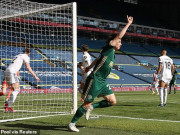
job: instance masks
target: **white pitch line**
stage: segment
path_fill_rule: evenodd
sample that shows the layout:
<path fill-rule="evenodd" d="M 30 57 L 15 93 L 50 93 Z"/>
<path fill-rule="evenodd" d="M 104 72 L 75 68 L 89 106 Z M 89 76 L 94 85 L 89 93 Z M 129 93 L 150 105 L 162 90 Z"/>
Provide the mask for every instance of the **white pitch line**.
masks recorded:
<path fill-rule="evenodd" d="M 92 115 L 95 116 L 104 117 L 113 118 L 126 119 L 138 120 L 151 121 L 156 121 L 165 122 L 169 122 L 180 123 L 180 121 L 167 120 L 153 119 L 140 118 L 128 117 L 120 116 L 116 116 L 102 115 Z"/>
<path fill-rule="evenodd" d="M 57 114 L 68 114 L 70 113 L 60 112 L 48 112 L 42 111 L 38 111 L 24 110 L 15 110 L 16 112 L 14 113 L 19 112 L 32 113 L 43 113 L 46 114 L 44 113 L 54 114 L 52 113 Z M 0 111 L 4 111 L 4 109 L 0 109 Z"/>

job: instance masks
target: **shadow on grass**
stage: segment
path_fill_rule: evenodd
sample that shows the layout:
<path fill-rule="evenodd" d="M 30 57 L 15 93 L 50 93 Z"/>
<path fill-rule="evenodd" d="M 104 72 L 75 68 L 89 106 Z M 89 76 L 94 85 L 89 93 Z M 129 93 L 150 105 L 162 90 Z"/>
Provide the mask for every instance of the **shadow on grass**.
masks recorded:
<path fill-rule="evenodd" d="M 120 104 L 115 106 L 138 106 L 140 105 L 135 105 L 125 104 L 127 105 L 123 104 Z"/>
<path fill-rule="evenodd" d="M 13 129 L 11 128 L 18 129 L 27 129 L 42 130 L 56 130 L 59 131 L 57 130 L 65 131 L 69 131 L 67 127 L 67 125 L 60 126 L 48 125 L 36 125 L 34 122 L 34 125 L 30 124 L 18 123 L 14 124 L 5 124 L 3 125 L 7 127 L 7 129 Z M 85 126 L 77 126 L 77 128 L 82 128 Z"/>
<path fill-rule="evenodd" d="M 151 103 L 148 104 L 148 103 L 144 104 L 119 104 L 115 106 L 125 106 L 129 107 L 127 106 L 132 107 L 152 107 L 156 106 L 156 103 L 153 104 Z"/>

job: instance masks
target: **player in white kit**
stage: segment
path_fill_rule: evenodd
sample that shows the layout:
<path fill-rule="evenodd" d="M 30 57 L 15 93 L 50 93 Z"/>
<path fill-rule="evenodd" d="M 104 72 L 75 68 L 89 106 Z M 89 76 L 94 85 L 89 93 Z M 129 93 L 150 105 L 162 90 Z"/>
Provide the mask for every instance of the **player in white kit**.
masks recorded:
<path fill-rule="evenodd" d="M 82 78 L 81 83 L 80 81 L 80 86 L 79 91 L 82 95 L 83 91 L 83 90 L 86 79 L 92 71 L 92 68 L 90 71 L 86 72 L 85 71 L 86 67 L 90 66 L 92 61 L 91 62 L 91 57 L 88 52 L 89 47 L 88 46 L 88 45 L 83 44 L 81 48 L 82 52 L 83 52 L 82 61 L 78 66 L 81 70 Z"/>
<path fill-rule="evenodd" d="M 161 56 L 159 58 L 159 66 L 157 72 L 157 76 L 160 72 L 160 83 L 159 81 L 160 85 L 159 83 L 160 89 L 159 87 L 160 102 L 159 106 L 161 107 L 166 106 L 167 100 L 167 88 L 172 78 L 172 75 L 174 71 L 173 61 L 170 57 L 166 56 L 167 52 L 166 50 L 162 50 L 161 52 Z"/>
<path fill-rule="evenodd" d="M 157 95 L 159 95 L 158 89 L 159 83 L 158 75 L 157 77 L 155 73 L 153 73 L 153 82 L 150 87 L 149 89 L 152 91 L 152 95 L 154 95 L 155 93 L 154 89 L 155 89 L 157 93 L 156 94 Z"/>
<path fill-rule="evenodd" d="M 29 57 L 30 53 L 30 49 L 25 49 L 23 54 L 20 54 L 14 57 L 14 58 L 5 71 L 4 74 L 5 79 L 8 85 L 11 85 L 13 89 L 13 91 L 10 96 L 10 98 L 8 102 L 6 107 L 5 108 L 5 112 L 14 112 L 14 111 L 11 107 L 13 103 L 14 103 L 17 96 L 20 91 L 19 79 L 18 78 L 17 73 L 21 68 L 23 64 L 25 64 L 28 71 L 34 76 L 37 81 L 41 81 L 40 80 L 36 75 L 31 68 L 29 62 L 30 64 L 30 59 Z"/>

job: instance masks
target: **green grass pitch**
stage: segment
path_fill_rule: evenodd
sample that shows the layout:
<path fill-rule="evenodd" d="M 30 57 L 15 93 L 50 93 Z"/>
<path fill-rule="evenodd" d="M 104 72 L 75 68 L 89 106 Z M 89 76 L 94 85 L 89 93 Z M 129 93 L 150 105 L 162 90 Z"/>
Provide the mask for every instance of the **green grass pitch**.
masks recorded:
<path fill-rule="evenodd" d="M 156 107 L 159 103 L 159 96 L 155 95 L 151 95 L 150 92 L 121 92 L 115 93 L 117 100 L 117 105 L 112 107 L 100 109 L 96 109 L 92 111 L 91 117 L 95 116 L 99 116 L 99 118 L 87 120 L 83 117 L 77 122 L 77 128 L 81 131 L 78 133 L 72 133 L 67 130 L 67 126 L 73 116 L 74 115 L 63 115 L 48 117 L 31 119 L 27 120 L 17 121 L 12 122 L 0 123 L 0 129 L 23 129 L 40 130 L 40 135 L 69 135 L 73 134 L 82 135 L 111 135 L 109 134 L 116 135 L 176 135 L 180 134 L 180 93 L 178 90 L 176 95 L 172 94 L 168 96 L 168 102 L 166 107 Z M 96 98 L 95 102 L 102 100 L 101 98 Z M 79 105 L 82 103 L 79 101 Z"/>

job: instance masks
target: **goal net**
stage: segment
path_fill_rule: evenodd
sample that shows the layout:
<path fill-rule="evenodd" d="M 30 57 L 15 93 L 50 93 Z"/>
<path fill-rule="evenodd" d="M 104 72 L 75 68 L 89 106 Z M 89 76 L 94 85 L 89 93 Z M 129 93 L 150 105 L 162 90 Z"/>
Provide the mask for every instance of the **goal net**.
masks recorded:
<path fill-rule="evenodd" d="M 19 73 L 20 87 L 20 91 L 12 107 L 17 112 L 4 112 L 5 102 L 8 98 L 7 96 L 11 89 L 9 85 L 7 87 L 5 95 L 0 96 L 0 122 L 21 119 L 27 119 L 37 117 L 41 117 L 71 113 L 76 111 L 77 107 L 77 33 L 76 26 L 77 28 L 76 19 L 76 3 L 71 3 L 60 5 L 31 2 L 24 0 L 1 0 L 0 3 L 0 71 L 0 81 L 2 82 L 4 78 L 4 72 L 9 64 L 15 56 L 23 52 L 24 48 L 30 48 L 31 51 L 30 56 L 30 65 L 33 70 L 40 79 L 40 81 L 36 82 L 35 78 L 29 73 L 25 66 L 22 66 Z M 0 93 L 4 90 L 1 85 Z"/>

